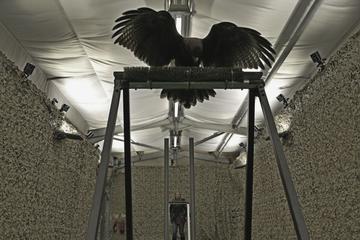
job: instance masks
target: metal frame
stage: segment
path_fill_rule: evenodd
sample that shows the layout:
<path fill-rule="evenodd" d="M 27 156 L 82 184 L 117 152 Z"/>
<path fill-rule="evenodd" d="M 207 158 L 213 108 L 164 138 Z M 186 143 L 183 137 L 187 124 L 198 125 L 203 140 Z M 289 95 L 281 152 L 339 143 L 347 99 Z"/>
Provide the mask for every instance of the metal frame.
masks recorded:
<path fill-rule="evenodd" d="M 95 192 L 93 199 L 93 206 L 91 210 L 89 218 L 89 222 L 87 232 L 87 239 L 95 240 L 98 230 L 98 223 L 100 219 L 101 212 L 101 208 L 103 200 L 107 175 L 107 171 L 110 160 L 110 156 L 112 145 L 112 139 L 114 134 L 119 104 L 121 92 L 121 85 L 119 81 L 115 81 L 114 88 L 110 110 L 107 125 L 103 149 L 101 153 L 101 160 L 97 177 L 96 181 Z"/>
<path fill-rule="evenodd" d="M 251 89 L 249 92 L 249 101 L 248 124 L 248 138 L 247 157 L 246 172 L 246 176 L 245 211 L 244 235 L 244 240 L 251 240 L 252 226 L 252 209 L 253 187 L 253 171 L 254 149 L 254 144 L 255 110 L 255 97 L 257 93 L 256 89 Z"/>
<path fill-rule="evenodd" d="M 123 111 L 124 133 L 124 147 L 125 169 L 125 192 L 126 214 L 126 235 L 127 239 L 133 239 L 132 216 L 132 186 L 131 181 L 132 183 L 131 170 L 131 147 L 130 124 L 130 108 L 129 83 L 127 82 L 122 83 L 123 97 Z M 106 140 L 106 135 L 105 138 Z"/>
<path fill-rule="evenodd" d="M 164 140 L 164 240 L 168 240 L 169 234 L 169 218 L 168 220 L 169 214 L 169 210 L 168 206 L 169 198 L 168 192 L 169 194 L 169 162 L 170 158 L 169 151 L 169 140 L 170 139 L 166 138 Z"/>
<path fill-rule="evenodd" d="M 245 240 L 251 240 L 253 168 L 254 123 L 255 94 L 259 97 L 261 106 L 265 117 L 265 122 L 272 141 L 279 170 L 282 182 L 286 195 L 298 239 L 301 240 L 310 240 L 309 236 L 301 209 L 282 147 L 277 131 L 269 104 L 264 89 L 264 81 L 261 80 L 262 73 L 257 72 L 239 73 L 239 69 L 227 68 L 223 68 L 219 69 L 219 76 L 227 76 L 220 80 L 216 79 L 205 81 L 203 77 L 212 76 L 207 74 L 207 69 L 197 72 L 192 73 L 193 68 L 189 67 L 174 67 L 172 68 L 156 68 L 155 71 L 150 71 L 155 68 L 133 68 L 127 69 L 123 72 L 115 72 L 115 86 L 109 116 L 105 137 L 104 146 L 101 156 L 101 163 L 94 196 L 93 205 L 90 216 L 87 235 L 87 240 L 95 240 L 97 231 L 100 213 L 100 209 L 103 198 L 107 168 L 110 156 L 111 149 L 120 97 L 120 88 L 124 91 L 123 98 L 124 135 L 125 165 L 126 221 L 126 240 L 133 240 L 131 174 L 131 153 L 129 94 L 129 89 L 148 89 L 157 88 L 180 89 L 218 88 L 239 89 L 250 89 L 249 108 L 249 129 L 247 178 L 246 189 Z M 190 139 L 190 169 L 192 176 L 195 170 L 191 170 L 191 165 L 193 165 L 194 144 L 193 139 Z M 173 79 L 173 70 L 179 71 L 185 73 L 182 79 Z M 194 176 L 191 179 L 191 191 L 195 191 L 194 180 Z M 192 207 L 194 205 L 195 199 L 195 195 L 191 194 Z M 212 68 L 208 70 L 213 73 L 217 71 L 217 69 Z M 195 214 L 195 207 L 191 212 L 193 217 Z M 192 229 L 191 233 L 195 235 L 195 230 Z M 134 76 L 134 72 L 139 74 Z M 237 74 L 232 74 L 236 71 Z M 135 76 L 142 76 L 137 78 Z M 202 79 L 200 82 L 198 78 Z"/>
<path fill-rule="evenodd" d="M 190 228 L 191 240 L 195 240 L 196 233 L 195 208 L 195 173 L 194 154 L 194 138 L 189 138 L 189 158 L 190 178 Z"/>

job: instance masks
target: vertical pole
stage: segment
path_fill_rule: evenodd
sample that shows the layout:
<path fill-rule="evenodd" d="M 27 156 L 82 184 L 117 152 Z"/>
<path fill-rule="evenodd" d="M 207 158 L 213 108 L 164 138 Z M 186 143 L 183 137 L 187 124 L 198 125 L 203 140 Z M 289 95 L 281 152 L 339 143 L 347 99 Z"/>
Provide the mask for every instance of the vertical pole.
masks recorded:
<path fill-rule="evenodd" d="M 169 215 L 169 209 L 168 205 L 169 201 L 169 194 L 168 196 L 169 188 L 169 140 L 170 139 L 166 138 L 164 140 L 164 216 L 164 240 L 168 240 L 169 235 L 168 231 Z"/>
<path fill-rule="evenodd" d="M 194 138 L 189 138 L 189 155 L 190 165 L 190 195 L 191 199 L 190 204 L 190 218 L 191 230 L 190 228 L 191 234 L 191 240 L 195 240 L 196 233 L 196 229 L 195 224 L 196 224 L 195 217 L 195 175 L 194 156 Z"/>
<path fill-rule="evenodd" d="M 248 119 L 248 142 L 247 153 L 246 176 L 246 180 L 245 213 L 244 240 L 251 240 L 252 230 L 252 211 L 253 189 L 253 171 L 254 149 L 254 136 L 255 114 L 255 102 L 256 90 L 253 89 L 249 89 L 249 96 Z"/>
<path fill-rule="evenodd" d="M 265 122 L 274 150 L 280 175 L 285 192 L 287 200 L 292 217 L 298 240 L 308 240 L 310 239 L 305 222 L 300 205 L 298 199 L 294 184 L 293 184 L 289 168 L 288 167 L 286 159 L 277 131 L 270 107 L 264 88 L 260 86 L 259 91 L 259 97 L 261 105 L 265 120 Z"/>
<path fill-rule="evenodd" d="M 98 239 L 102 240 L 106 240 L 109 239 L 111 221 L 110 220 L 110 205 L 109 186 L 109 179 L 107 182 L 107 185 L 105 189 L 104 198 L 102 205 L 100 225 L 100 235 L 99 233 L 100 238 Z"/>
<path fill-rule="evenodd" d="M 125 191 L 126 213 L 126 240 L 133 240 L 133 233 L 132 210 L 132 187 L 131 164 L 131 148 L 130 125 L 130 104 L 128 82 L 126 82 L 123 89 L 123 110 L 124 132 L 124 146 L 125 168 Z"/>
<path fill-rule="evenodd" d="M 104 193 L 107 176 L 107 171 L 110 159 L 110 155 L 112 146 L 112 142 L 115 128 L 119 103 L 121 92 L 121 87 L 120 80 L 115 79 L 114 84 L 114 88 L 108 120 L 105 135 L 104 143 L 103 148 L 101 154 L 101 160 L 96 181 L 95 192 L 94 194 L 92 208 L 90 214 L 87 232 L 87 240 L 95 240 L 97 234 L 100 216 L 100 214 Z"/>

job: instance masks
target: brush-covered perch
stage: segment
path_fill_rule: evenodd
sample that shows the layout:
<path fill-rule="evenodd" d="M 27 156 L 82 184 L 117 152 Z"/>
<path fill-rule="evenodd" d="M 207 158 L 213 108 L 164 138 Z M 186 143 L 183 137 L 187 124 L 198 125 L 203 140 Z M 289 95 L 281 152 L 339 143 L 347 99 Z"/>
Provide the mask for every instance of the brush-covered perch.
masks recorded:
<path fill-rule="evenodd" d="M 216 68 L 212 67 L 131 67 L 125 68 L 123 72 L 114 72 L 115 79 L 119 80 L 123 83 L 122 87 L 127 87 L 123 84 L 128 83 L 128 88 L 143 89 L 159 89 L 163 88 L 172 89 L 199 89 L 203 88 L 226 89 L 237 89 L 254 88 L 264 84 L 261 79 L 262 75 L 262 72 L 243 72 L 240 68 L 220 67 Z"/>

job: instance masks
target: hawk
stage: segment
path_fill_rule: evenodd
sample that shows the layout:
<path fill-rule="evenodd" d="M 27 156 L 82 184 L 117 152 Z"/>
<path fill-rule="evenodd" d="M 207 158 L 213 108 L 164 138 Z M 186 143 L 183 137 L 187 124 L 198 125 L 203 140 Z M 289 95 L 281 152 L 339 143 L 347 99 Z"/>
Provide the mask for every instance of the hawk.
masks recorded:
<path fill-rule="evenodd" d="M 203 39 L 199 38 L 183 37 L 177 32 L 175 21 L 168 11 L 156 11 L 150 8 L 143 7 L 135 10 L 129 10 L 124 12 L 120 17 L 115 20 L 116 24 L 113 29 L 114 44 L 118 44 L 132 51 L 136 57 L 150 66 L 168 66 L 173 60 L 176 66 L 190 66 L 221 67 L 260 68 L 265 69 L 266 64 L 269 68 L 274 60 L 275 52 L 270 42 L 266 39 L 257 31 L 253 29 L 244 27 L 240 27 L 233 23 L 229 22 L 221 22 L 213 25 L 207 36 Z M 163 89 L 161 93 L 161 98 L 167 97 L 169 99 L 180 102 L 186 109 L 196 105 L 197 101 L 202 102 L 209 99 L 210 96 L 214 97 L 216 93 L 213 89 L 193 89 L 189 90 L 173 89 Z"/>

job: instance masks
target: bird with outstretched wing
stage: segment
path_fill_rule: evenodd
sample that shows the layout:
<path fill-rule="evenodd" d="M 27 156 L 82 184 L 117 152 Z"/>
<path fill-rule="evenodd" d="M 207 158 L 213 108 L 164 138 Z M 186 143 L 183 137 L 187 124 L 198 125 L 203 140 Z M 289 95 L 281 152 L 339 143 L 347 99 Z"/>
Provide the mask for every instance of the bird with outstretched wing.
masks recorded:
<path fill-rule="evenodd" d="M 113 28 L 114 33 L 111 37 L 115 39 L 114 43 L 122 46 L 132 51 L 136 57 L 148 64 L 150 66 L 168 66 L 173 60 L 176 66 L 184 66 L 225 67 L 258 68 L 265 69 L 266 65 L 270 67 L 274 59 L 275 52 L 270 42 L 254 29 L 241 27 L 229 22 L 222 22 L 213 25 L 208 35 L 204 39 L 182 37 L 178 32 L 176 28 L 175 22 L 169 12 L 165 11 L 156 11 L 150 8 L 145 7 L 134 10 L 130 10 L 123 13 L 120 17 L 115 20 L 116 24 Z M 209 99 L 210 96 L 214 97 L 216 93 L 213 89 L 199 89 L 183 90 L 163 89 L 161 93 L 162 98 L 166 97 L 175 101 L 179 101 L 186 109 L 196 105 L 197 101 L 202 102 Z"/>

